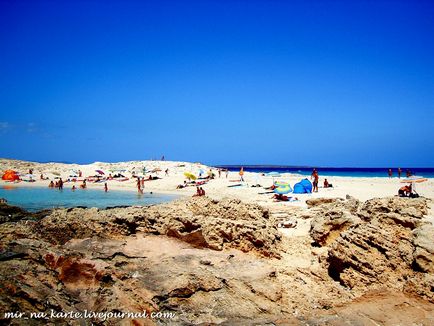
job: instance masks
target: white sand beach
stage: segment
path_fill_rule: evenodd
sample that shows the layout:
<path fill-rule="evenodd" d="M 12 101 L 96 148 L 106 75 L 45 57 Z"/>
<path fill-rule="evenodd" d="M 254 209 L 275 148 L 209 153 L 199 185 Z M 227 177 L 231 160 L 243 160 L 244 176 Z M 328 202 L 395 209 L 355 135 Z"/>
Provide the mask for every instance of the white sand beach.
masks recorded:
<path fill-rule="evenodd" d="M 25 176 L 31 168 L 36 182 L 23 182 L 13 183 L 14 186 L 31 187 L 39 186 L 48 187 L 50 180 L 60 177 L 65 181 L 72 178 L 78 170 L 82 170 L 82 178 L 98 175 L 96 169 L 104 172 L 103 177 L 120 172 L 130 179 L 122 182 L 114 180 L 106 180 L 109 190 L 122 190 L 137 191 L 135 175 L 146 178 L 150 175 L 160 178 L 156 180 L 145 180 L 144 193 L 152 192 L 174 194 L 181 196 L 192 196 L 196 191 L 196 187 L 192 185 L 182 189 L 177 189 L 177 186 L 188 180 L 183 173 L 188 172 L 198 176 L 201 169 L 205 177 L 210 170 L 215 174 L 215 178 L 202 185 L 206 195 L 214 199 L 236 198 L 248 203 L 255 203 L 265 206 L 277 207 L 282 206 L 305 206 L 305 200 L 312 198 L 344 198 L 348 195 L 360 200 L 364 200 L 394 196 L 403 185 L 399 178 L 375 177 L 371 178 L 361 177 L 326 176 L 334 188 L 323 188 L 324 177 L 320 175 L 318 192 L 309 194 L 295 194 L 291 196 L 297 201 L 287 202 L 273 202 L 271 191 L 263 188 L 272 186 L 273 180 L 287 182 L 292 186 L 307 176 L 286 173 L 274 178 L 251 172 L 244 172 L 244 182 L 237 181 L 241 178 L 237 172 L 229 172 L 227 178 L 224 171 L 219 178 L 218 168 L 211 167 L 198 163 L 171 161 L 136 161 L 112 163 L 97 162 L 85 165 L 57 163 L 39 163 L 5 159 L 0 159 L 0 171 L 11 169 Z M 417 192 L 423 197 L 434 199 L 434 179 L 430 178 L 427 181 L 416 185 Z M 104 182 L 95 183 L 87 182 L 88 189 L 99 189 L 103 190 Z M 64 183 L 64 189 L 70 189 L 74 185 L 79 186 L 81 181 Z M 0 185 L 11 185 L 12 183 L 0 180 Z M 41 174 L 49 180 L 39 180 Z M 262 187 L 251 187 L 258 184 Z M 168 176 L 164 173 L 168 168 Z M 142 172 L 146 167 L 146 174 Z"/>

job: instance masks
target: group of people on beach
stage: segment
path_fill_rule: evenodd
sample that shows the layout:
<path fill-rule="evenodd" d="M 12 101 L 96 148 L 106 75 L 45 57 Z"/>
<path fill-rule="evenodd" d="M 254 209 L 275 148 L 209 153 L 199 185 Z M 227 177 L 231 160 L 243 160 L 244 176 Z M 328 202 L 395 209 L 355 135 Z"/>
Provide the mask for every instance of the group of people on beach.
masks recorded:
<path fill-rule="evenodd" d="M 318 170 L 315 168 L 314 168 L 311 175 L 311 180 L 313 180 L 312 185 L 313 187 L 312 192 L 318 192 L 319 177 Z M 333 186 L 325 177 L 323 184 L 323 188 L 333 188 Z"/>
<path fill-rule="evenodd" d="M 48 186 L 50 188 L 56 188 L 60 190 L 64 189 L 63 188 L 64 183 L 62 179 L 63 178 L 59 178 L 59 180 L 54 181 L 56 182 L 50 181 L 50 182 Z"/>
<path fill-rule="evenodd" d="M 104 191 L 108 192 L 109 188 L 108 187 L 107 181 L 113 180 L 117 180 L 122 181 L 129 180 L 123 174 L 117 173 L 113 175 L 110 172 L 107 177 L 102 175 L 97 175 L 84 178 L 80 184 L 79 188 L 83 189 L 87 189 L 87 182 L 99 183 L 104 182 Z M 139 193 L 143 195 L 143 190 L 145 187 L 145 181 L 150 181 L 160 179 L 160 177 L 151 175 L 151 174 L 147 177 L 142 177 L 135 175 L 135 171 L 132 172 L 132 177 L 137 179 L 136 184 Z M 52 188 L 63 189 L 64 181 L 60 178 L 55 178 L 59 180 L 51 181 L 47 187 Z M 64 182 L 74 182 L 78 181 L 77 176 L 82 178 L 82 171 L 78 170 L 74 175 L 70 175 L 68 179 Z M 74 184 L 70 190 L 74 191 L 78 188 Z M 164 171 L 167 177 L 169 173 L 169 168 Z M 43 174 L 41 174 L 41 180 L 48 180 L 48 178 L 44 178 Z M 31 169 L 29 172 L 33 172 Z"/>
<path fill-rule="evenodd" d="M 63 191 L 64 183 L 62 178 L 59 178 L 59 179 L 55 181 L 51 180 L 48 186 L 48 188 L 55 188 Z M 82 189 L 86 189 L 87 187 L 86 179 L 84 179 L 82 183 L 79 187 Z M 104 184 L 104 191 L 107 192 L 108 192 L 108 186 L 106 181 Z M 77 189 L 75 185 L 75 183 L 71 188 L 72 191 L 74 191 Z"/>
<path fill-rule="evenodd" d="M 391 168 L 389 168 L 388 171 L 388 177 L 391 178 L 393 177 L 393 172 Z M 398 178 L 401 178 L 402 173 L 402 169 L 400 168 L 397 169 Z M 406 172 L 406 176 L 407 178 L 411 176 L 412 176 L 412 174 L 411 170 L 407 169 Z"/>
<path fill-rule="evenodd" d="M 196 192 L 193 196 L 193 197 L 200 196 L 205 196 L 205 190 L 201 187 L 197 187 Z"/>
<path fill-rule="evenodd" d="M 149 181 L 162 179 L 156 176 L 149 175 L 146 179 L 145 177 L 134 176 L 137 180 L 136 179 L 136 184 L 138 192 L 138 193 L 143 194 L 143 193 L 145 186 L 145 181 Z M 166 169 L 165 173 L 168 174 L 168 169 Z"/>

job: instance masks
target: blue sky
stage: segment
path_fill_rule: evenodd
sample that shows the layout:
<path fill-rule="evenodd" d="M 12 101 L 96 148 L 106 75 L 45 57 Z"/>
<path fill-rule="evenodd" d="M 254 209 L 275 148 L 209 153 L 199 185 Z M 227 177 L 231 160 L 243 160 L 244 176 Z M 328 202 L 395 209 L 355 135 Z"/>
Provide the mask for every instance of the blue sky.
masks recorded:
<path fill-rule="evenodd" d="M 434 2 L 428 1 L 116 1 L 26 1 L 0 0 L 0 157 L 42 161 L 61 161 L 78 162 L 139 160 L 164 157 L 171 160 L 199 161 L 210 164 L 271 164 L 368 167 L 373 166 L 434 166 Z"/>

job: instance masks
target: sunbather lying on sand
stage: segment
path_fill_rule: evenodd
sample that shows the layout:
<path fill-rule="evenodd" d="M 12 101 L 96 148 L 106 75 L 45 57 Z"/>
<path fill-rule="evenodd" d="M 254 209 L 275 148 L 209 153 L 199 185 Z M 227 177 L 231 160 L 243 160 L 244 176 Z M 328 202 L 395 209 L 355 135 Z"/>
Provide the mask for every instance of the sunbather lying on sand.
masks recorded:
<path fill-rule="evenodd" d="M 298 198 L 296 197 L 292 198 L 294 197 L 290 197 L 283 195 L 279 194 L 275 194 L 272 198 L 275 202 L 282 201 L 290 201 L 290 202 L 294 201 L 298 201 Z"/>
<path fill-rule="evenodd" d="M 187 187 L 188 186 L 186 181 L 184 181 L 184 184 L 181 184 L 177 186 L 177 189 L 181 189 Z"/>
<path fill-rule="evenodd" d="M 280 194 L 274 194 L 272 198 L 273 199 L 275 199 L 279 201 L 289 201 L 289 198 L 287 196 Z"/>
<path fill-rule="evenodd" d="M 159 179 L 162 179 L 156 176 L 152 177 L 154 176 L 148 175 L 150 176 L 146 179 L 144 180 L 146 181 L 150 181 Z"/>

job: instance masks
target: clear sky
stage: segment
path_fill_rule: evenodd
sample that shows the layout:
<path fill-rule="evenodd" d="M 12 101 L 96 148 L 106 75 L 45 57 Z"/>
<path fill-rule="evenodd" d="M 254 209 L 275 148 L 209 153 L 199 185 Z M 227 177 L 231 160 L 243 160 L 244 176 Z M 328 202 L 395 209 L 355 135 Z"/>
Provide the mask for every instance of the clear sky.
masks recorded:
<path fill-rule="evenodd" d="M 269 164 L 366 167 L 373 166 L 434 166 L 434 1 L 233 1 L 226 0 L 204 1 L 28 1 L 0 0 L 0 157 L 30 160 L 78 162 L 139 160 L 164 157 L 169 160 L 199 161 L 210 164 Z"/>

